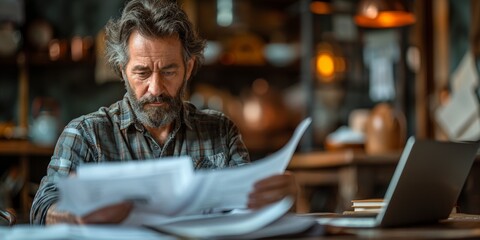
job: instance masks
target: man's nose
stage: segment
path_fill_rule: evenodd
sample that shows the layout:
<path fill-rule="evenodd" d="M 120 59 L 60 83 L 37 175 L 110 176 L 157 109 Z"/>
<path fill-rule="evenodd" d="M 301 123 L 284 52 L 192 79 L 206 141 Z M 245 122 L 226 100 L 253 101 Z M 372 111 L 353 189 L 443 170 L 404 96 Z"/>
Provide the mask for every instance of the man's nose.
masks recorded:
<path fill-rule="evenodd" d="M 148 89 L 149 93 L 153 96 L 160 96 L 165 90 L 165 86 L 164 88 L 163 82 L 159 73 L 155 72 L 154 72 L 149 83 Z"/>

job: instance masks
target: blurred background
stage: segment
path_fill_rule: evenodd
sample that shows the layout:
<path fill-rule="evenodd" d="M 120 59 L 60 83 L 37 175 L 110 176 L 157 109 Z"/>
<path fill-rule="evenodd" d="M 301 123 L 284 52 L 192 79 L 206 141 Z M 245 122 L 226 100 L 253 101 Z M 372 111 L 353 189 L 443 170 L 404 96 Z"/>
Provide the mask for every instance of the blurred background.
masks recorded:
<path fill-rule="evenodd" d="M 404 1 L 356 0 L 179 0 L 202 37 L 208 41 L 205 51 L 205 64 L 191 82 L 187 99 L 200 108 L 216 109 L 224 112 L 238 125 L 253 159 L 258 159 L 280 148 L 288 140 L 297 124 L 305 117 L 312 116 L 313 125 L 302 140 L 298 152 L 328 152 L 355 149 L 371 154 L 400 151 L 407 137 L 459 140 L 478 140 L 480 135 L 477 82 L 477 59 L 480 49 L 478 19 L 480 6 L 475 0 L 408 0 Z M 108 20 L 119 16 L 124 0 L 0 0 L 0 162 L 2 181 L 0 207 L 7 206 L 24 214 L 40 179 L 44 174 L 56 140 L 63 126 L 71 120 L 121 99 L 125 92 L 124 83 L 109 70 L 104 61 L 103 27 Z M 382 10 L 401 14 L 380 16 Z"/>

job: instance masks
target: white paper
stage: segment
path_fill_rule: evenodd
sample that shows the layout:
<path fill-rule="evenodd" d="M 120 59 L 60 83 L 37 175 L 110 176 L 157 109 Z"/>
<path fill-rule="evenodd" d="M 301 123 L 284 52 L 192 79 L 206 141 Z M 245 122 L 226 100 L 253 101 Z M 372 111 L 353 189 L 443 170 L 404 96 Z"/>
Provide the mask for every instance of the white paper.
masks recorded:
<path fill-rule="evenodd" d="M 480 116 L 478 117 L 473 119 L 473 120 L 468 126 L 462 134 L 458 136 L 456 140 L 461 141 L 476 141 L 480 139 Z"/>
<path fill-rule="evenodd" d="M 436 117 L 437 121 L 447 134 L 450 140 L 468 140 L 466 139 L 460 139 L 474 136 L 478 136 L 480 132 L 472 132 L 475 131 L 479 131 L 478 126 L 470 126 L 473 124 L 477 124 L 480 117 L 480 107 L 476 96 L 471 86 L 463 85 L 461 88 L 454 92 L 450 101 L 446 105 L 441 107 L 436 110 Z M 479 139 L 471 139 L 475 141 Z M 466 133 L 467 130 L 471 132 Z"/>
<path fill-rule="evenodd" d="M 209 212 L 235 208 L 246 209 L 248 194 L 252 191 L 254 183 L 261 179 L 284 172 L 304 132 L 311 123 L 311 119 L 307 118 L 300 123 L 290 141 L 281 149 L 271 155 L 247 165 L 232 168 L 213 170 L 201 170 L 193 172 L 191 161 L 189 157 L 176 157 L 145 161 L 138 161 L 123 163 L 108 163 L 85 165 L 79 166 L 77 176 L 66 179 L 59 182 L 60 199 L 58 205 L 59 210 L 68 211 L 80 216 L 104 206 L 127 200 L 134 200 L 134 210 L 124 224 L 137 225 L 152 224 L 157 226 L 169 224 L 194 217 L 201 218 L 206 218 L 205 214 L 200 217 L 193 215 Z M 238 215 L 230 221 L 224 220 L 223 228 L 228 232 L 238 233 L 238 231 L 249 232 L 268 224 L 286 213 L 292 204 L 292 200 L 288 198 L 259 210 Z M 194 227 L 190 226 L 192 236 L 199 236 L 207 232 L 195 232 Z M 234 226 L 240 226 L 239 230 L 233 230 Z"/>
<path fill-rule="evenodd" d="M 178 199 L 182 199 L 184 195 L 188 194 L 189 185 L 193 177 L 193 168 L 189 157 L 179 157 L 177 158 L 166 158 L 158 160 L 152 160 L 120 163 L 116 162 L 109 163 L 81 165 L 77 171 L 77 177 L 73 177 L 64 179 L 57 184 L 60 190 L 60 200 L 58 204 L 59 210 L 65 210 L 80 216 L 84 215 L 96 209 L 109 205 L 125 201 L 131 201 L 135 202 L 135 211 L 152 211 L 159 214 L 170 215 L 175 215 L 181 203 Z"/>
<path fill-rule="evenodd" d="M 256 211 L 234 214 L 214 215 L 213 217 L 206 215 L 202 217 L 196 217 L 199 215 L 193 215 L 193 219 L 183 219 L 180 221 L 173 221 L 169 223 L 157 224 L 146 224 L 149 226 L 181 237 L 208 238 L 218 236 L 239 235 L 252 232 L 262 228 L 284 215 L 292 205 L 293 201 L 290 197 Z"/>
<path fill-rule="evenodd" d="M 446 105 L 438 108 L 435 113 L 436 119 L 439 124 L 446 133 L 450 140 L 463 141 L 475 141 L 480 139 L 480 108 L 475 90 L 478 84 L 478 77 L 474 57 L 471 51 L 467 51 L 456 70 L 452 75 L 452 98 Z"/>
<path fill-rule="evenodd" d="M 128 240 L 133 239 L 152 240 L 175 239 L 174 237 L 164 234 L 143 228 L 133 227 L 117 226 L 99 225 L 95 226 L 91 225 L 77 225 L 55 224 L 57 225 L 45 226 L 18 225 L 0 230 L 0 236 L 2 240 L 71 240 L 89 240 L 93 239 L 98 240 Z"/>
<path fill-rule="evenodd" d="M 464 56 L 455 71 L 452 75 L 452 92 L 454 93 L 465 87 L 474 89 L 478 84 L 478 80 L 477 71 L 475 65 L 475 58 L 473 55 L 471 50 L 469 49 Z"/>
<path fill-rule="evenodd" d="M 193 181 L 202 186 L 198 186 L 199 191 L 190 198 L 194 198 L 198 201 L 188 203 L 190 204 L 182 211 L 182 215 L 189 214 L 193 214 L 200 209 L 227 209 L 246 208 L 248 195 L 252 191 L 254 183 L 260 180 L 276 174 L 280 174 L 284 172 L 293 154 L 300 139 L 310 122 L 309 118 L 308 120 L 301 123 L 288 143 L 280 150 L 266 157 L 251 164 L 239 167 L 223 169 L 215 171 L 207 170 L 198 170 Z"/>

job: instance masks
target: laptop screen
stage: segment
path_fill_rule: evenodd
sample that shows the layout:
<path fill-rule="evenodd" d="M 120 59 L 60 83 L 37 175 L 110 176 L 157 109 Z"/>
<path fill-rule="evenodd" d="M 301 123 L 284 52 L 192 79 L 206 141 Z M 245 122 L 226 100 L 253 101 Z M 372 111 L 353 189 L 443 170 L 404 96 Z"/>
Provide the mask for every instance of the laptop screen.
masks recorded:
<path fill-rule="evenodd" d="M 429 140 L 420 140 L 410 137 L 407 142 L 384 198 L 386 205 L 384 209 L 377 216 L 381 226 L 392 226 L 435 221 L 447 218 L 456 202 L 474 161 L 480 143 L 445 142 Z"/>

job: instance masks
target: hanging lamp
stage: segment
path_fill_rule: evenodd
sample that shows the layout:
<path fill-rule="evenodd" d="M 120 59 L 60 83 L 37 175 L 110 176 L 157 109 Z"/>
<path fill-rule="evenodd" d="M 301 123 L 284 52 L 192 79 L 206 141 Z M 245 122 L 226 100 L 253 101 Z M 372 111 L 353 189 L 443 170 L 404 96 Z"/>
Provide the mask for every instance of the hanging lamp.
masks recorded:
<path fill-rule="evenodd" d="M 357 25 L 361 27 L 372 28 L 390 28 L 401 27 L 413 24 L 416 20 L 414 14 L 408 11 L 403 1 L 399 0 L 361 0 L 358 4 L 357 13 L 355 17 L 355 21 Z"/>

